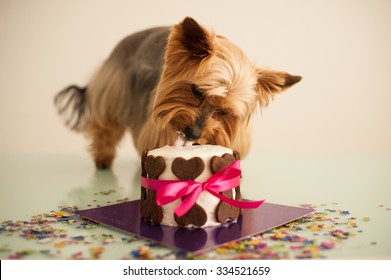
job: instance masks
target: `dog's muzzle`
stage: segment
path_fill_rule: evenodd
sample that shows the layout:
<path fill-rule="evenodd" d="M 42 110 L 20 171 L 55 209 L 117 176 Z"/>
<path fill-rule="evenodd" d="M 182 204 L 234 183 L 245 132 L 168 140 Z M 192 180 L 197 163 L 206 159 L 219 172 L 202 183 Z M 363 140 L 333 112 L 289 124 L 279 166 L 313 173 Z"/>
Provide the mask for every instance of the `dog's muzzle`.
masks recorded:
<path fill-rule="evenodd" d="M 199 139 L 201 137 L 202 129 L 200 127 L 196 126 L 194 128 L 188 127 L 185 128 L 184 134 L 187 140 L 191 141 Z"/>

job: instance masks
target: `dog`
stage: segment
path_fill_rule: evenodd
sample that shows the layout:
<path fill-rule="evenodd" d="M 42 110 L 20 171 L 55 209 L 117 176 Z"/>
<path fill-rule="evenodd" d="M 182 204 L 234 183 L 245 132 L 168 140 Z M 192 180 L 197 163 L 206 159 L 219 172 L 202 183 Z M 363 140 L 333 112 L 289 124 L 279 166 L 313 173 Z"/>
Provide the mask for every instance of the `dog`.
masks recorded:
<path fill-rule="evenodd" d="M 274 96 L 300 81 L 302 77 L 255 66 L 246 56 L 241 49 L 227 39 L 206 28 L 190 17 L 186 17 L 179 23 L 171 27 L 158 27 L 138 32 L 123 39 L 114 49 L 108 58 L 86 87 L 71 85 L 57 94 L 54 101 L 59 114 L 64 117 L 66 125 L 76 131 L 84 133 L 91 141 L 89 149 L 98 169 L 110 168 L 115 157 L 117 145 L 127 131 L 130 131 L 135 146 L 140 155 L 143 151 L 167 145 L 181 145 L 185 143 L 212 144 L 228 147 L 239 152 L 243 158 L 248 152 L 250 143 L 249 128 L 249 121 L 258 104 L 261 108 L 267 106 Z"/>

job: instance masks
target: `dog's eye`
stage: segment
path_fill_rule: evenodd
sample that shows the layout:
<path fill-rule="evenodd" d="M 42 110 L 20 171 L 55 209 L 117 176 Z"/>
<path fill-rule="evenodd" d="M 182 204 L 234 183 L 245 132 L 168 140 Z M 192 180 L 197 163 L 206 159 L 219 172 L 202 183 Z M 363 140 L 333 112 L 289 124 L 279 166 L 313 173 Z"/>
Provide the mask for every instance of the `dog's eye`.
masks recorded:
<path fill-rule="evenodd" d="M 224 116 L 228 115 L 228 112 L 226 111 L 221 110 L 217 112 L 219 114 L 217 115 Z"/>
<path fill-rule="evenodd" d="M 192 84 L 192 92 L 194 96 L 198 99 L 202 99 L 203 97 L 203 93 L 196 85 Z"/>

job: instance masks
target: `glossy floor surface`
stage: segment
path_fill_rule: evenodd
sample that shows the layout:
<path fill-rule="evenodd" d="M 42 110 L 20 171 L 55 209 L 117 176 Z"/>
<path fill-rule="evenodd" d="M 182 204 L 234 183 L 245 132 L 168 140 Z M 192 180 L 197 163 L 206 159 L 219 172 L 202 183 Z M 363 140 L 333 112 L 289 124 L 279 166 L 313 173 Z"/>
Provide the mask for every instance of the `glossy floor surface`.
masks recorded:
<path fill-rule="evenodd" d="M 337 212 L 341 214 L 338 219 L 348 218 L 355 231 L 354 237 L 344 241 L 332 250 L 322 251 L 322 256 L 327 258 L 380 259 L 391 259 L 391 242 L 389 238 L 391 231 L 391 197 L 390 193 L 391 179 L 391 154 L 334 155 L 272 154 L 253 154 L 242 161 L 242 190 L 244 198 L 255 199 L 265 199 L 269 202 L 293 206 L 310 204 L 316 207 L 321 206 L 332 214 Z M 61 207 L 75 207 L 82 209 L 97 207 L 139 198 L 140 191 L 139 187 L 140 165 L 138 159 L 122 155 L 117 158 L 111 171 L 96 171 L 88 155 L 72 156 L 0 156 L 0 221 L 29 221 L 32 216 L 56 211 Z M 9 258 L 13 252 L 19 252 L 28 249 L 39 251 L 43 242 L 30 240 L 23 235 L 6 232 L 4 224 L 0 234 L 0 258 Z M 111 248 L 107 248 L 101 257 L 111 259 L 123 258 L 128 255 L 129 247 L 117 245 Z M 118 234 L 118 231 L 101 226 L 88 231 L 89 236 Z M 79 236 L 81 231 L 68 225 L 63 225 L 67 236 Z M 312 238 L 316 239 L 320 235 L 329 233 L 335 226 L 328 231 L 321 222 L 316 225 L 323 229 L 317 233 L 314 229 Z M 53 257 L 58 258 L 73 258 L 75 253 L 64 253 Z M 53 258 L 40 254 L 32 254 L 29 258 Z M 55 249 L 57 243 L 52 241 L 52 245 Z"/>

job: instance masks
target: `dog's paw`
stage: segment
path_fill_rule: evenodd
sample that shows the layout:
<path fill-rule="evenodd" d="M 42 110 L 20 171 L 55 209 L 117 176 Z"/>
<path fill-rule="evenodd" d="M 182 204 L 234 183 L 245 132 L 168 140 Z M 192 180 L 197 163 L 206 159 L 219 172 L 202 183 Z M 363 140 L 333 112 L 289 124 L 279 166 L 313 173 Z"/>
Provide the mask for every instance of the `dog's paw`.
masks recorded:
<path fill-rule="evenodd" d="M 96 168 L 101 170 L 110 169 L 112 165 L 113 159 L 113 157 L 101 157 L 103 158 L 99 158 L 95 159 L 95 164 Z"/>

